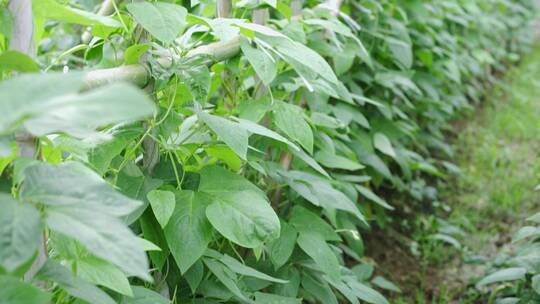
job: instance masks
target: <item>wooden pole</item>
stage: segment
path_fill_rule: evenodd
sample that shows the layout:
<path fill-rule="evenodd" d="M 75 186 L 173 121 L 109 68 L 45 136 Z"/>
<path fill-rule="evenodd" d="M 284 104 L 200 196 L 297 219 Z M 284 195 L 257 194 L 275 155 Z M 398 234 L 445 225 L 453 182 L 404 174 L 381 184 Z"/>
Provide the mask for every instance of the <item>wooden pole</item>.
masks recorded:
<path fill-rule="evenodd" d="M 110 83 L 118 82 L 122 81 L 131 83 L 144 88 L 148 83 L 151 77 L 149 67 L 144 64 L 134 64 L 112 68 L 94 70 L 87 73 L 83 85 L 84 89 L 90 89 Z M 187 56 L 207 55 L 210 59 L 208 65 L 225 60 L 238 54 L 240 50 L 240 38 L 239 36 L 225 42 L 217 42 L 201 46 L 188 52 Z M 169 67 L 172 63 L 172 57 L 162 57 L 157 61 L 164 67 Z"/>
<path fill-rule="evenodd" d="M 32 0 L 9 0 L 8 9 L 13 18 L 13 27 L 9 49 L 18 51 L 31 57 L 35 57 L 35 47 L 33 39 L 34 28 L 32 10 Z M 36 158 L 35 138 L 26 132 L 17 132 L 16 138 L 17 153 L 19 157 L 32 158 Z M 24 275 L 25 281 L 30 281 L 47 260 L 47 244 L 43 235 L 41 239 L 42 246 L 38 246 L 38 254 L 30 268 Z"/>
<path fill-rule="evenodd" d="M 99 11 L 98 9 L 97 15 L 103 16 L 107 16 L 112 14 L 114 12 L 115 6 L 115 0 L 105 0 L 101 5 Z M 92 38 L 92 35 L 89 27 L 82 35 L 81 40 L 84 44 L 88 44 Z"/>
<path fill-rule="evenodd" d="M 269 13 L 268 9 L 264 8 L 262 9 L 258 9 L 253 12 L 252 21 L 253 23 L 263 25 L 266 23 L 269 17 Z M 261 80 L 256 74 L 255 76 L 255 84 L 259 84 L 256 88 L 255 97 L 256 99 L 260 99 L 262 97 L 268 92 L 268 88 L 263 84 L 262 85 Z"/>
<path fill-rule="evenodd" d="M 217 15 L 218 18 L 231 18 L 232 14 L 232 1 L 230 0 L 218 0 L 216 5 Z"/>
<path fill-rule="evenodd" d="M 291 19 L 297 19 L 301 18 L 302 12 L 302 0 L 293 0 L 290 5 L 291 9 Z M 283 189 L 279 184 L 274 191 L 271 198 L 271 204 L 274 209 L 277 210 L 281 201 L 281 197 L 283 192 Z M 288 170 L 292 167 L 293 155 L 287 152 L 282 154 L 280 160 L 280 164 L 283 169 Z"/>

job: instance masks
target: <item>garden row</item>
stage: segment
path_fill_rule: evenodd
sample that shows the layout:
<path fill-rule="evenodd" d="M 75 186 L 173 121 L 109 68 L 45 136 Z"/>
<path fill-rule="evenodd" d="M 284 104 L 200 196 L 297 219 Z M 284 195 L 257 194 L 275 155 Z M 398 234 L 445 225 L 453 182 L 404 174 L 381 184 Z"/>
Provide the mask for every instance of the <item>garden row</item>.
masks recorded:
<path fill-rule="evenodd" d="M 305 1 L 159 1 L 72 1 L 63 5 L 53 0 L 12 0 L 0 13 L 0 174 L 0 297 L 10 303 L 122 303 L 302 303 L 389 303 L 380 291 L 399 292 L 399 288 L 381 276 L 373 276 L 373 268 L 364 255 L 363 237 L 373 225 L 383 227 L 399 216 L 421 210 L 438 200 L 434 181 L 457 169 L 450 161 L 453 151 L 444 138 L 451 119 L 479 102 L 495 76 L 520 57 L 532 40 L 528 24 L 534 13 L 533 1 L 485 0 L 428 0 Z"/>

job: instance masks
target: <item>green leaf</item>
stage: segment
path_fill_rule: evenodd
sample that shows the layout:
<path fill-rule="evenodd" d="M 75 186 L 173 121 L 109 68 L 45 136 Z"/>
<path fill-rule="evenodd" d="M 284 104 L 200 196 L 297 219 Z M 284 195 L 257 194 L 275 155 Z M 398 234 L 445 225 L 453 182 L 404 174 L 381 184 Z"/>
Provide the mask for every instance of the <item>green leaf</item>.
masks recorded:
<path fill-rule="evenodd" d="M 161 227 L 164 228 L 167 224 L 175 208 L 176 202 L 174 193 L 169 191 L 153 190 L 148 193 L 147 196 L 154 214 Z"/>
<path fill-rule="evenodd" d="M 536 274 L 538 275 L 534 275 L 531 280 L 531 285 L 534 291 L 539 295 L 540 295 L 540 274 Z"/>
<path fill-rule="evenodd" d="M 263 136 L 274 139 L 274 140 L 282 142 L 288 145 L 295 150 L 299 150 L 299 148 L 293 143 L 284 137 L 277 133 L 263 126 L 249 120 L 239 118 L 235 118 L 241 126 L 249 132 L 255 134 Z"/>
<path fill-rule="evenodd" d="M 69 237 L 78 241 L 93 254 L 115 265 L 127 274 L 137 276 L 144 280 L 151 281 L 152 279 L 148 272 L 148 263 L 146 255 L 140 241 L 133 233 L 120 219 L 103 214 L 97 211 L 91 211 L 78 208 L 75 206 L 61 207 L 49 208 L 47 215 L 47 224 L 51 230 Z"/>
<path fill-rule="evenodd" d="M 122 25 L 113 18 L 99 15 L 62 5 L 53 0 L 36 0 L 32 1 L 33 11 L 38 17 L 71 23 L 85 25 L 101 25 L 114 28 L 120 27 Z"/>
<path fill-rule="evenodd" d="M 71 272 L 66 268 L 58 263 L 50 259 L 48 259 L 46 263 L 42 266 L 36 275 L 37 280 L 48 280 L 56 282 L 63 289 L 69 294 L 75 297 L 91 303 L 115 304 L 116 302 L 105 292 L 93 285 L 79 278 L 73 276 Z"/>
<path fill-rule="evenodd" d="M 128 65 L 133 64 L 137 64 L 144 53 L 149 50 L 151 46 L 148 44 L 136 44 L 128 47 L 125 52 L 124 57 L 124 64 Z"/>
<path fill-rule="evenodd" d="M 206 215 L 212 226 L 228 239 L 244 247 L 251 248 L 256 248 L 260 247 L 265 243 L 278 237 L 280 230 L 279 220 L 273 209 L 272 209 L 264 192 L 242 177 L 217 166 L 209 166 L 200 171 L 199 191 L 211 195 L 212 204 L 206 208 Z"/>
<path fill-rule="evenodd" d="M 172 3 L 158 2 L 153 3 L 147 2 L 138 2 L 134 3 L 130 3 L 127 7 L 128 11 L 132 14 L 137 22 L 154 37 L 166 44 L 171 43 L 187 25 L 186 19 L 187 15 L 187 10 L 183 7 Z"/>
<path fill-rule="evenodd" d="M 138 238 L 139 242 L 141 243 L 141 247 L 142 247 L 144 251 L 161 251 L 161 248 L 152 242 L 146 239 L 139 237 Z"/>
<path fill-rule="evenodd" d="M 250 42 L 247 39 L 243 38 L 241 40 L 241 49 L 246 58 L 252 66 L 255 71 L 265 86 L 269 86 L 272 81 L 273 81 L 277 74 L 277 62 L 267 53 L 257 48 L 251 46 Z"/>
<path fill-rule="evenodd" d="M 24 118 L 35 114 L 33 109 L 39 107 L 39 111 L 43 111 L 43 106 L 47 104 L 47 101 L 59 96 L 68 94 L 73 95 L 77 93 L 82 84 L 84 74 L 78 73 L 72 73 L 68 75 L 57 73 L 50 73 L 48 74 L 26 74 L 6 80 L 0 83 L 0 99 L 4 101 L 0 105 L 0 109 L 3 114 L 0 120 L 0 132 L 7 130 Z"/>
<path fill-rule="evenodd" d="M 205 166 L 200 172 L 199 191 L 209 194 L 219 196 L 223 193 L 232 192 L 250 191 L 258 193 L 262 197 L 266 197 L 266 194 L 260 189 L 242 176 L 227 170 L 219 166 Z"/>
<path fill-rule="evenodd" d="M 129 275 L 136 275 L 143 279 L 150 280 L 146 255 L 139 240 L 121 220 L 120 217 L 128 214 L 138 207 L 141 203 L 126 197 L 113 189 L 99 176 L 80 163 L 69 162 L 58 166 L 39 163 L 27 167 L 24 173 L 25 177 L 20 196 L 24 200 L 40 203 L 46 205 L 46 215 L 48 227 L 52 230 L 77 240 L 95 255 L 117 266 Z"/>
<path fill-rule="evenodd" d="M 524 279 L 527 272 L 526 268 L 520 267 L 515 267 L 509 268 L 499 270 L 485 277 L 477 283 L 477 286 L 481 286 L 499 282 L 503 282 L 519 280 Z"/>
<path fill-rule="evenodd" d="M 281 295 L 270 294 L 266 293 L 256 292 L 255 295 L 256 303 L 261 304 L 301 304 L 303 300 L 294 298 L 279 296 Z"/>
<path fill-rule="evenodd" d="M 376 148 L 383 153 L 394 158 L 396 157 L 396 154 L 389 139 L 383 134 L 381 133 L 376 133 L 374 136 L 374 147 Z"/>
<path fill-rule="evenodd" d="M 88 156 L 88 161 L 92 166 L 100 175 L 103 175 L 110 169 L 110 165 L 113 159 L 121 153 L 127 146 L 127 145 L 139 135 L 139 130 L 133 129 L 127 129 L 116 132 L 112 139 L 104 143 L 98 145 L 91 149 Z"/>
<path fill-rule="evenodd" d="M 298 150 L 294 149 L 293 149 L 289 151 L 296 157 L 304 162 L 309 166 L 324 176 L 329 178 L 330 177 L 328 173 L 310 156 L 303 150 L 299 149 Z"/>
<path fill-rule="evenodd" d="M 270 36 L 265 34 L 260 36 L 261 39 L 276 49 L 281 55 L 297 72 L 299 74 L 306 78 L 312 79 L 319 76 L 330 83 L 335 85 L 340 84 L 332 69 L 325 59 L 320 56 L 317 52 L 298 42 L 294 41 L 287 37 L 279 36 Z M 314 75 L 315 77 L 310 77 L 310 74 Z"/>
<path fill-rule="evenodd" d="M 165 236 L 170 249 L 173 256 L 182 273 L 185 273 L 205 252 L 209 243 L 212 239 L 212 229 L 210 224 L 206 217 L 206 208 L 210 203 L 210 198 L 206 195 L 189 191 L 180 191 L 176 193 L 176 205 L 171 218 L 164 230 Z"/>
<path fill-rule="evenodd" d="M 331 212 L 336 209 L 348 212 L 356 216 L 361 221 L 365 222 L 365 218 L 358 209 L 358 208 L 352 200 L 342 192 L 334 189 L 328 181 L 322 178 L 306 173 L 295 171 L 289 171 L 286 175 L 290 177 L 289 186 L 307 200 L 317 206 L 319 206 Z"/>
<path fill-rule="evenodd" d="M 301 232 L 298 237 L 297 242 L 299 246 L 307 255 L 311 257 L 320 268 L 323 271 L 328 274 L 331 279 L 336 280 L 340 280 L 340 269 L 341 267 L 335 254 L 325 241 L 323 236 L 315 232 Z"/>
<path fill-rule="evenodd" d="M 315 154 L 315 159 L 324 166 L 329 168 L 346 170 L 353 171 L 359 170 L 365 168 L 362 164 L 345 157 L 329 153 L 328 151 L 321 151 Z"/>
<path fill-rule="evenodd" d="M 1 303 L 10 304 L 47 304 L 51 299 L 51 295 L 37 288 L 14 277 L 2 275 L 0 278 L 0 299 Z"/>
<path fill-rule="evenodd" d="M 204 266 L 201 260 L 199 260 L 193 264 L 183 275 L 187 282 L 190 287 L 191 290 L 194 294 L 197 289 L 202 281 L 204 276 Z"/>
<path fill-rule="evenodd" d="M 341 239 L 339 237 L 332 227 L 319 216 L 305 208 L 300 206 L 295 206 L 292 211 L 290 217 L 289 223 L 300 233 L 305 232 L 313 232 L 321 235 L 325 240 L 332 241 L 338 241 Z"/>
<path fill-rule="evenodd" d="M 540 235 L 540 228 L 538 228 L 534 226 L 525 226 L 521 228 L 520 228 L 513 238 L 512 237 L 512 242 L 517 242 L 522 240 Z"/>
<path fill-rule="evenodd" d="M 154 215 L 152 211 L 148 208 L 138 219 L 144 238 L 145 239 L 139 239 L 142 243 L 142 240 L 146 240 L 146 242 L 150 242 L 154 247 L 158 247 L 162 250 L 152 250 L 148 252 L 151 261 L 154 267 L 161 270 L 167 261 L 170 251 L 169 247 L 167 243 L 164 231 L 156 220 Z M 142 248 L 146 251 L 150 248 Z M 142 247 L 145 247 L 144 243 Z"/>
<path fill-rule="evenodd" d="M 230 269 L 234 272 L 243 276 L 247 276 L 271 282 L 283 284 L 288 282 L 288 281 L 272 277 L 268 275 L 241 263 L 229 256 L 225 254 L 220 257 L 220 261 Z"/>
<path fill-rule="evenodd" d="M 279 269 L 288 261 L 292 254 L 295 246 L 298 233 L 296 231 L 292 226 L 285 222 L 281 220 L 281 228 L 280 237 L 273 241 L 268 244 L 269 254 L 271 260 L 273 264 L 275 269 Z"/>
<path fill-rule="evenodd" d="M 151 100 L 140 90 L 126 84 L 118 84 L 108 85 L 88 92 L 78 93 L 81 87 L 84 74 L 78 73 L 61 74 L 55 73 L 48 74 L 26 74 L 4 81 L 0 83 L 0 100 L 5 100 L 0 105 L 0 109 L 3 114 L 0 120 L 0 132 L 12 131 L 18 124 L 23 124 L 27 131 L 36 136 L 40 136 L 56 132 L 65 132 L 75 137 L 104 136 L 93 130 L 99 127 L 114 123 L 134 121 L 150 115 L 154 112 L 154 106 Z"/>
<path fill-rule="evenodd" d="M 32 58 L 25 54 L 20 52 L 11 50 L 7 50 L 0 54 L 0 71 L 6 71 L 29 72 L 39 72 L 39 66 Z"/>
<path fill-rule="evenodd" d="M 371 167 L 380 174 L 386 178 L 390 180 L 394 179 L 388 167 L 384 161 L 377 155 L 376 154 L 372 154 L 362 159 L 361 158 L 362 162 L 363 163 L 370 166 Z"/>
<path fill-rule="evenodd" d="M 6 4 L 0 9 L 0 34 L 4 35 L 7 39 L 11 39 L 11 37 L 13 30 L 13 17 L 10 12 Z"/>
<path fill-rule="evenodd" d="M 265 243 L 279 237 L 279 233 L 280 229 L 279 220 L 277 216 L 267 200 L 256 192 L 248 191 L 241 191 L 239 192 L 224 192 L 219 196 L 215 196 L 212 204 L 206 208 L 206 214 L 208 219 L 217 231 L 233 242 L 241 246 L 248 248 L 257 248 L 261 246 Z"/>
<path fill-rule="evenodd" d="M 94 130 L 101 126 L 104 126 L 115 123 L 135 121 L 151 115 L 154 111 L 154 105 L 142 91 L 130 85 L 121 83 L 106 86 L 84 93 L 72 96 L 59 96 L 56 98 L 68 98 L 60 107 L 53 104 L 59 100 L 55 99 L 50 100 L 51 104 L 44 104 L 44 108 L 38 107 L 35 111 L 42 110 L 45 112 L 37 113 L 29 113 L 34 117 L 25 122 L 26 129 L 31 133 L 39 136 L 55 132 L 65 132 L 75 137 L 86 137 L 94 135 L 98 135 Z"/>
<path fill-rule="evenodd" d="M 216 145 L 214 146 L 210 146 L 204 147 L 204 150 L 210 155 L 222 161 L 230 168 L 234 171 L 239 171 L 242 165 L 242 161 L 239 156 L 226 145 Z"/>
<path fill-rule="evenodd" d="M 76 261 L 77 276 L 91 283 L 103 286 L 124 295 L 132 296 L 133 294 L 128 280 L 124 273 L 114 266 L 100 259 L 90 256 L 88 256 Z"/>
<path fill-rule="evenodd" d="M 241 158 L 245 160 L 247 159 L 248 142 L 249 135 L 247 131 L 237 123 L 236 123 L 224 118 L 206 113 L 202 111 L 198 113 L 199 120 L 200 118 L 212 131 L 216 133 L 221 140 L 226 144 Z"/>
<path fill-rule="evenodd" d="M 133 297 L 124 296 L 119 304 L 169 304 L 172 302 L 156 292 L 140 286 L 133 286 Z"/>
<path fill-rule="evenodd" d="M 373 284 L 383 289 L 384 289 L 395 292 L 400 293 L 402 292 L 401 289 L 392 282 L 380 276 L 376 276 L 372 281 Z"/>
<path fill-rule="evenodd" d="M 40 243 L 42 226 L 39 212 L 30 205 L 15 202 L 13 198 L 7 194 L 0 194 L 0 222 L 0 269 L 12 272 L 23 265 L 33 257 Z"/>
<path fill-rule="evenodd" d="M 237 285 L 237 279 L 233 272 L 228 269 L 221 263 L 213 259 L 209 258 L 204 258 L 203 260 L 205 264 L 208 268 L 218 279 L 223 285 L 237 297 L 244 302 L 249 303 L 256 303 L 249 299 L 245 296 Z"/>
<path fill-rule="evenodd" d="M 367 302 L 373 304 L 389 304 L 385 297 L 375 290 L 357 281 L 353 280 L 349 280 L 347 283 L 354 293 L 359 299 Z"/>
<path fill-rule="evenodd" d="M 329 304 L 339 304 L 333 291 L 330 287 L 326 282 L 321 282 L 306 273 L 304 273 L 302 277 L 302 286 L 305 290 L 307 292 L 312 295 L 322 303 Z"/>
<path fill-rule="evenodd" d="M 355 187 L 360 194 L 384 208 L 390 210 L 394 210 L 394 207 L 390 205 L 384 200 L 371 191 L 370 189 L 360 185 L 355 185 Z"/>
<path fill-rule="evenodd" d="M 527 221 L 530 221 L 535 223 L 540 224 L 540 213 L 536 213 L 536 214 L 528 218 L 527 217 Z"/>
<path fill-rule="evenodd" d="M 279 101 L 275 101 L 274 113 L 275 125 L 289 137 L 297 142 L 311 154 L 313 151 L 313 134 L 309 125 L 305 120 L 301 109 L 297 106 Z"/>
<path fill-rule="evenodd" d="M 412 45 L 409 43 L 392 37 L 386 36 L 385 39 L 388 45 L 396 63 L 400 66 L 406 69 L 411 69 L 413 62 L 413 58 Z"/>
<path fill-rule="evenodd" d="M 57 166 L 43 163 L 37 163 L 26 168 L 24 172 L 24 182 L 21 189 L 21 199 L 28 201 L 41 203 L 53 207 L 72 207 L 81 210 L 100 212 L 107 215 L 116 216 L 120 216 L 127 215 L 141 205 L 141 202 L 131 199 L 112 189 L 110 185 L 94 172 L 80 163 L 74 162 L 67 162 Z"/>
<path fill-rule="evenodd" d="M 116 186 L 126 195 L 131 198 L 141 201 L 143 204 L 123 218 L 126 223 L 130 224 L 137 220 L 144 212 L 147 208 L 149 204 L 146 198 L 148 192 L 156 189 L 162 185 L 163 181 L 159 179 L 155 179 L 148 176 L 145 176 L 137 165 L 133 163 L 129 163 L 118 175 Z"/>

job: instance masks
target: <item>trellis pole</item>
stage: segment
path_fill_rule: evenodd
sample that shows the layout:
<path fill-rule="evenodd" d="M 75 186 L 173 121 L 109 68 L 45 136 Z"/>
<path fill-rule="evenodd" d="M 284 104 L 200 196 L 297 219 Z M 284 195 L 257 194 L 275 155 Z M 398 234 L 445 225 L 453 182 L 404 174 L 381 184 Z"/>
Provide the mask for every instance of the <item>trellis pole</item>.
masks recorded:
<path fill-rule="evenodd" d="M 114 12 L 115 8 L 115 0 L 105 0 L 101 5 L 99 11 L 98 9 L 97 15 L 103 16 L 107 16 L 112 14 Z M 92 33 L 90 32 L 90 28 L 83 33 L 83 34 L 81 38 L 82 43 L 87 44 L 89 43 L 92 38 Z"/>
<path fill-rule="evenodd" d="M 9 48 L 25 54 L 31 57 L 35 57 L 35 47 L 33 38 L 34 28 L 32 9 L 32 0 L 9 0 L 8 9 L 13 19 L 13 28 Z M 36 158 L 36 148 L 35 150 L 36 139 L 28 133 L 21 131 L 16 134 L 16 141 L 17 153 L 19 157 L 32 158 Z M 25 280 L 30 281 L 41 267 L 47 261 L 47 247 L 45 237 L 41 235 L 41 241 L 42 245 L 38 247 L 38 254 L 30 268 L 24 275 Z"/>

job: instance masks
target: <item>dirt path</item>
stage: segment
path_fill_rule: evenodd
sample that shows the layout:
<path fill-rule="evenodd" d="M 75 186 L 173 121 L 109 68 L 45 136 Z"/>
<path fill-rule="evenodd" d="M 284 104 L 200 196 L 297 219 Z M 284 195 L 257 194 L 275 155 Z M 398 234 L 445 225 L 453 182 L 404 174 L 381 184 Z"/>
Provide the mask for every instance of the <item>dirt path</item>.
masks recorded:
<path fill-rule="evenodd" d="M 371 255 L 381 268 L 381 273 L 400 285 L 405 292 L 401 295 L 395 295 L 393 303 L 484 303 L 487 292 L 474 289 L 474 283 L 483 276 L 485 266 L 494 261 L 498 255 L 512 253 L 511 237 L 518 228 L 527 214 L 540 210 L 540 195 L 533 190 L 540 180 L 540 44 L 525 58 L 521 64 L 502 79 L 479 110 L 469 114 L 454 143 L 456 154 L 455 164 L 461 168 L 461 173 L 439 189 L 442 194 L 437 215 L 423 215 L 413 221 L 412 237 L 407 238 L 396 232 L 384 231 L 379 238 L 376 234 L 366 241 Z M 440 238 L 441 233 L 452 239 Z"/>

